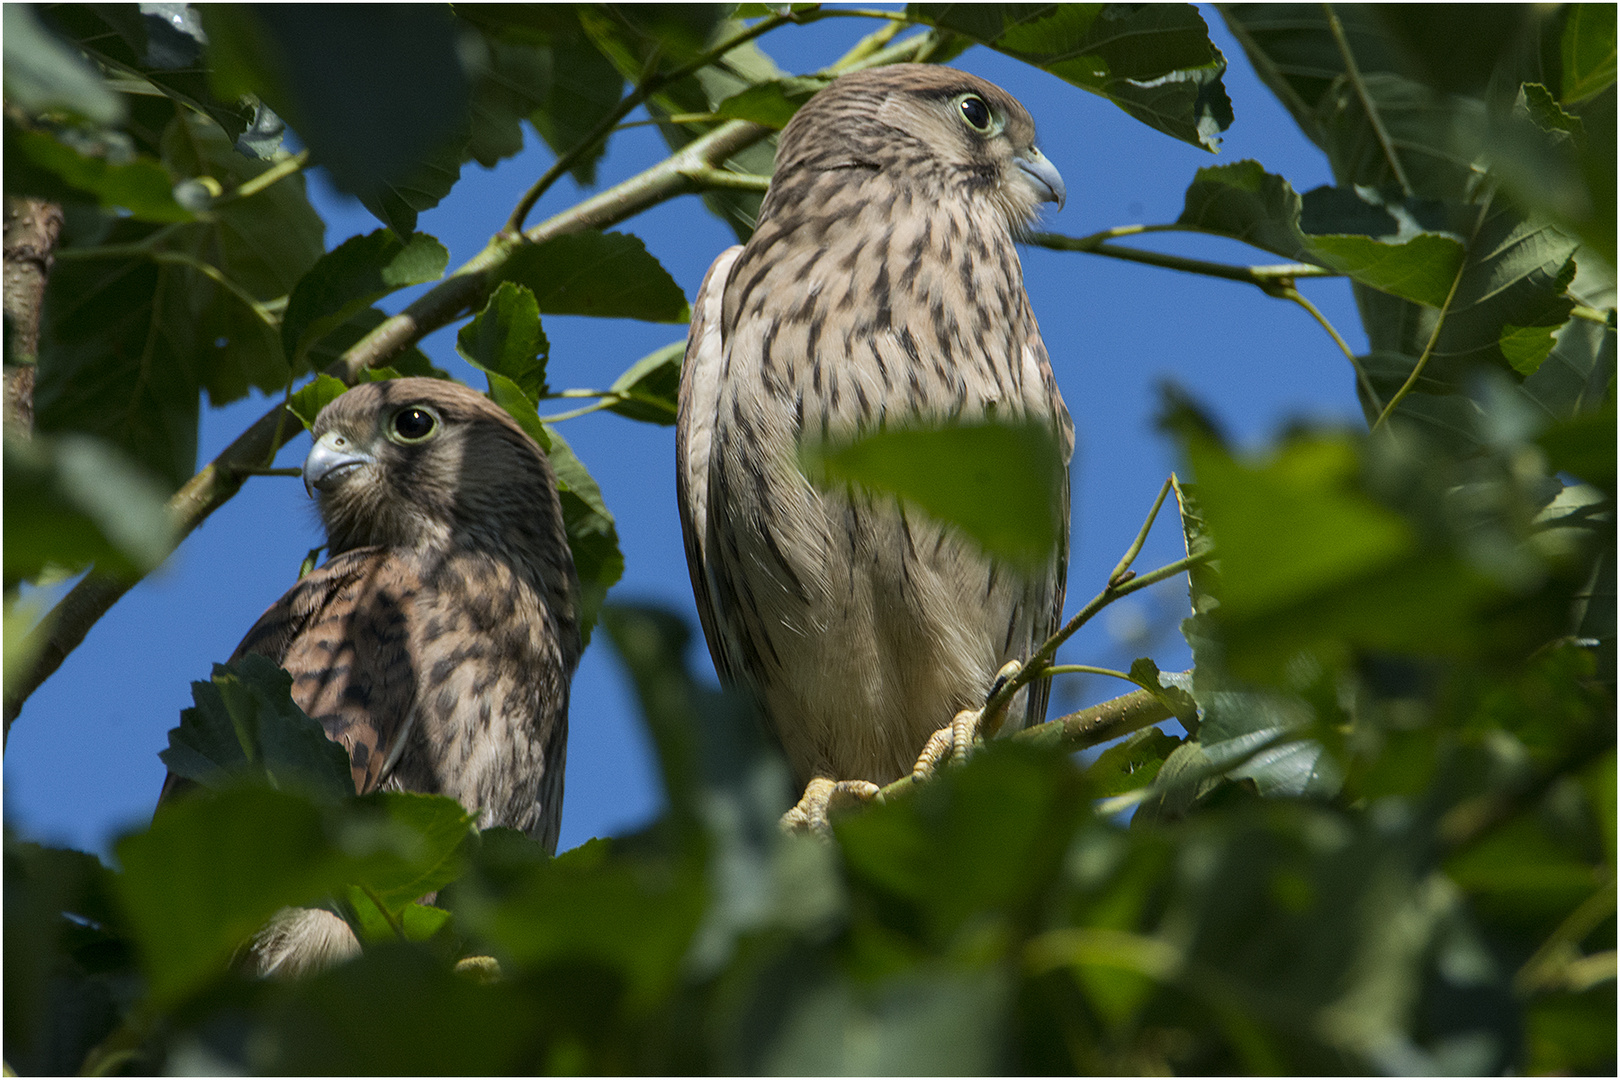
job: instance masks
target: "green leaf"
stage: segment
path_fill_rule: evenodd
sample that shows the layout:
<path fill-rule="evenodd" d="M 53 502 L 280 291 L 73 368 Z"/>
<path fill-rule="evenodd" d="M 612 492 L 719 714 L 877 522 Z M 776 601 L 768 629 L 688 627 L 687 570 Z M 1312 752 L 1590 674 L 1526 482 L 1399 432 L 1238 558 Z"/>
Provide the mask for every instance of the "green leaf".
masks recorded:
<path fill-rule="evenodd" d="M 657 350 L 633 364 L 611 385 L 610 390 L 621 396 L 608 410 L 635 420 L 668 426 L 676 422 L 679 379 L 686 346 L 685 341 L 677 341 Z"/>
<path fill-rule="evenodd" d="M 101 76 L 77 51 L 67 47 L 40 23 L 35 7 L 19 4 L 6 6 L 4 13 L 4 100 L 33 117 L 60 110 L 96 124 L 116 125 L 126 116 L 123 100 L 108 88 Z"/>
<path fill-rule="evenodd" d="M 579 8 L 581 23 L 593 43 L 625 78 L 639 83 L 651 71 L 665 72 L 698 56 L 702 51 L 736 35 L 744 26 L 735 18 L 719 18 L 722 9 L 693 6 L 651 5 L 639 7 Z M 706 65 L 695 74 L 665 86 L 649 98 L 646 107 L 672 151 L 677 151 L 726 121 L 672 124 L 662 121 L 671 114 L 703 114 L 712 112 L 725 100 L 759 83 L 787 76 L 753 40 L 729 50 L 722 63 Z M 728 190 L 704 192 L 702 199 L 708 209 L 731 227 L 741 242 L 752 233 L 762 199 L 762 193 Z M 769 175 L 773 166 L 775 139 L 773 135 L 718 164 L 724 169 L 754 175 Z"/>
<path fill-rule="evenodd" d="M 1145 786 L 1153 781 L 1168 757 L 1183 741 L 1168 735 L 1156 728 L 1150 728 L 1135 734 L 1106 750 L 1085 769 L 1089 792 L 1098 797 L 1119 795 Z"/>
<path fill-rule="evenodd" d="M 1233 164 L 1200 168 L 1184 196 L 1184 208 L 1176 223 L 1212 231 L 1294 260 L 1307 258 L 1306 241 L 1299 227 L 1301 199 L 1283 177 L 1268 173 L 1257 161 L 1245 160 Z"/>
<path fill-rule="evenodd" d="M 904 499 L 941 521 L 954 525 L 995 557 L 1032 569 L 1047 563 L 1060 536 L 1063 464 L 1056 438 L 1046 424 L 1027 422 L 1020 424 L 949 424 L 931 427 L 891 428 L 862 436 L 801 447 L 802 467 L 817 485 L 829 489 L 851 484 Z"/>
<path fill-rule="evenodd" d="M 312 430 L 319 413 L 329 404 L 348 389 L 343 382 L 331 376 L 321 373 L 303 387 L 288 396 L 287 408 L 303 422 L 305 430 Z"/>
<path fill-rule="evenodd" d="M 290 295 L 281 328 L 282 343 L 290 363 L 299 365 L 314 342 L 367 307 L 398 289 L 440 279 L 448 263 L 449 252 L 436 238 L 418 233 L 403 241 L 391 231 L 377 230 L 367 235 L 352 237 L 322 257 L 299 280 Z"/>
<path fill-rule="evenodd" d="M 589 643 L 590 634 L 608 591 L 622 576 L 624 567 L 613 516 L 606 506 L 598 486 L 555 427 L 545 426 L 549 442 L 545 449 L 559 484 L 559 499 L 581 589 L 581 646 Z"/>
<path fill-rule="evenodd" d="M 182 710 L 180 724 L 169 732 L 169 747 L 158 755 L 174 774 L 212 788 L 239 782 L 244 776 L 261 777 L 277 789 L 302 791 L 324 800 L 336 800 L 355 793 L 348 753 L 291 699 L 292 677 L 264 656 L 250 653 L 230 664 L 215 665 L 211 681 L 191 684 L 195 707 Z"/>
<path fill-rule="evenodd" d="M 1598 487 L 1613 491 L 1616 481 L 1616 425 L 1615 406 L 1611 403 L 1604 408 L 1557 422 L 1538 437 L 1537 441 L 1547 454 L 1550 467 L 1555 471 L 1570 473 Z"/>
<path fill-rule="evenodd" d="M 358 937 L 365 942 L 389 942 L 401 940 L 419 942 L 429 940 L 451 923 L 452 915 L 447 910 L 429 905 L 409 903 L 397 917 L 397 928 L 363 889 L 350 885 L 345 891 L 345 901 Z"/>
<path fill-rule="evenodd" d="M 1561 102 L 1568 104 L 1581 101 L 1614 84 L 1616 79 L 1616 21 L 1614 8 L 1601 4 L 1574 4 L 1569 7 L 1560 43 L 1563 78 L 1560 95 Z"/>
<path fill-rule="evenodd" d="M 446 152 L 456 157 L 465 140 L 469 87 L 456 51 L 457 29 L 447 10 L 424 7 L 315 7 L 303 8 L 220 8 L 203 10 L 214 89 L 225 99 L 253 92 L 291 125 L 340 189 L 357 196 L 403 237 L 415 229 L 412 197 L 424 191 L 418 177 L 423 166 Z M 413 212 L 405 215 L 394 204 L 397 195 Z"/>
<path fill-rule="evenodd" d="M 911 4 L 906 11 L 911 18 L 969 37 L 1113 101 L 1132 116 L 1169 135 L 1213 152 L 1232 119 L 1231 105 L 1221 80 L 1227 63 L 1209 39 L 1206 24 L 1191 5 L 1149 5 L 1135 8 L 1097 4 L 1007 4 L 1003 5 Z"/>
<path fill-rule="evenodd" d="M 789 77 L 756 84 L 721 101 L 714 109 L 715 114 L 722 117 L 746 120 L 779 130 L 784 127 L 801 106 L 828 83 L 829 79 L 814 77 Z"/>
<path fill-rule="evenodd" d="M 1192 696 L 1179 686 L 1165 683 L 1155 663 L 1150 658 L 1138 658 L 1132 662 L 1129 672 L 1132 681 L 1150 693 L 1166 707 L 1187 730 L 1197 732 L 1199 723 L 1196 704 Z"/>
<path fill-rule="evenodd" d="M 690 310 L 678 285 L 636 237 L 627 234 L 586 232 L 560 236 L 537 245 L 525 245 L 515 250 L 499 273 L 501 278 L 527 287 L 535 296 L 540 313 L 550 315 L 586 315 L 609 318 L 630 318 L 667 322 L 689 321 Z"/>
<path fill-rule="evenodd" d="M 589 42 L 572 8 L 514 8 L 476 5 L 456 8 L 457 15 L 481 29 L 486 52 L 473 74 L 472 135 L 467 152 L 487 168 L 523 147 L 521 121 L 527 118 L 555 154 L 574 149 L 619 104 L 624 80 L 611 62 Z M 576 181 L 586 186 L 595 182 L 596 165 L 607 148 L 606 138 L 585 154 L 570 170 Z"/>
<path fill-rule="evenodd" d="M 92 437 L 69 434 L 54 438 L 15 439 L 8 431 L 5 441 L 4 468 L 5 581 L 9 584 L 38 577 L 49 567 L 74 571 L 94 562 L 100 575 L 137 577 L 157 567 L 173 548 L 179 536 L 159 482 L 107 443 Z"/>
<path fill-rule="evenodd" d="M 123 870 L 118 887 L 156 1002 L 173 1003 L 215 978 L 232 954 L 281 907 L 315 901 L 342 881 L 343 858 L 330 846 L 319 808 L 302 798 L 263 788 L 244 788 L 209 798 L 179 799 L 161 809 L 148 830 L 122 839 L 116 849 Z"/>
<path fill-rule="evenodd" d="M 381 903 L 388 915 L 397 917 L 425 895 L 436 892 L 461 875 L 463 847 L 477 818 L 452 798 L 392 790 L 369 793 L 351 808 L 337 831 L 337 843 L 354 862 L 344 879 Z"/>
<path fill-rule="evenodd" d="M 190 477 L 195 467 L 201 342 L 197 340 L 195 324 L 172 313 L 172 299 L 192 277 L 191 272 L 142 260 L 59 260 L 50 276 L 43 310 L 35 401 L 37 430 L 42 433 L 79 433 L 104 437 L 173 490 Z"/>
<path fill-rule="evenodd" d="M 136 220 L 164 223 L 191 221 L 195 215 L 175 200 L 174 181 L 159 162 L 145 155 L 117 163 L 105 156 L 92 156 L 49 135 L 30 131 L 15 131 L 7 125 L 7 190 L 19 194 L 36 194 L 64 201 L 90 201 L 108 210 L 124 209 Z M 38 173 L 45 173 L 44 183 L 35 179 Z M 24 161 L 30 171 L 24 173 Z"/>
<path fill-rule="evenodd" d="M 415 230 L 419 213 L 436 207 L 450 192 L 460 177 L 459 153 L 445 149 L 422 161 L 400 179 L 379 182 L 373 190 L 357 196 L 364 207 L 402 239 L 411 236 Z"/>
<path fill-rule="evenodd" d="M 549 345 L 542 329 L 538 305 L 533 293 L 526 287 L 504 280 L 490 296 L 483 310 L 457 334 L 457 352 L 470 363 L 484 372 L 508 378 L 532 404 L 546 393 L 546 363 Z"/>

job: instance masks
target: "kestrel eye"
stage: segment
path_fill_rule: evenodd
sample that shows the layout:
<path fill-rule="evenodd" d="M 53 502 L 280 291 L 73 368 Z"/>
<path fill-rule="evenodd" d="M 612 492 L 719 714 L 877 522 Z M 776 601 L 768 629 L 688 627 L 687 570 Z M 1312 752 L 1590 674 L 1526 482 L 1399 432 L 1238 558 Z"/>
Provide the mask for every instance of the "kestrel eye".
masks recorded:
<path fill-rule="evenodd" d="M 980 131 L 987 131 L 990 125 L 991 115 L 988 105 L 981 97 L 970 95 L 961 99 L 959 106 L 964 120 L 974 129 Z"/>
<path fill-rule="evenodd" d="M 423 441 L 434 433 L 438 425 L 437 417 L 431 412 L 421 407 L 408 407 L 396 414 L 393 421 L 394 432 L 400 441 L 410 443 Z"/>

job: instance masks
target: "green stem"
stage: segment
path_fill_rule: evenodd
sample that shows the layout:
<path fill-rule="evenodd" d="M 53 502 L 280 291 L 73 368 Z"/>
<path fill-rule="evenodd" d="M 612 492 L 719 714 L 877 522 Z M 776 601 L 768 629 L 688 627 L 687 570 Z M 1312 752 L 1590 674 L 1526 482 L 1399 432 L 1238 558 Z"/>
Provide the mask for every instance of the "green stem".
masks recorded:
<path fill-rule="evenodd" d="M 309 151 L 305 149 L 287 158 L 280 160 L 264 172 L 244 182 L 214 201 L 215 206 L 228 202 L 248 198 L 262 191 L 283 179 L 300 171 L 309 161 Z"/>
<path fill-rule="evenodd" d="M 1045 678 L 1060 674 L 1094 674 L 1108 676 L 1129 682 L 1135 682 L 1129 674 L 1118 670 L 1082 664 L 1067 664 L 1048 667 L 1039 673 L 1039 678 Z"/>
<path fill-rule="evenodd" d="M 1346 69 L 1346 74 L 1360 101 L 1387 160 L 1404 194 L 1409 197 L 1414 193 L 1397 154 L 1392 140 L 1382 121 L 1380 114 L 1369 93 L 1341 23 L 1332 5 L 1325 2 L 1322 6 L 1326 14 L 1329 27 Z"/>
<path fill-rule="evenodd" d="M 1386 405 L 1372 426 L 1374 431 L 1383 426 L 1400 403 L 1412 390 L 1432 356 L 1461 282 L 1468 266 L 1466 253 L 1459 266 L 1446 298 L 1439 310 L 1437 319 L 1423 350 L 1407 379 Z M 1482 206 L 1481 213 L 1482 219 L 1486 209 Z"/>
<path fill-rule="evenodd" d="M 1614 317 L 1614 308 L 1606 311 L 1577 303 L 1570 313 L 1572 317 L 1608 326 Z"/>
<path fill-rule="evenodd" d="M 1110 574 L 1107 580 L 1111 584 L 1123 584 L 1131 565 L 1139 554 L 1162 506 L 1172 486 L 1173 476 L 1164 482 L 1147 516 L 1132 543 Z"/>
<path fill-rule="evenodd" d="M 1298 263 L 1244 266 L 1183 257 L 1107 243 L 1106 238 L 1166 231 L 1207 232 L 1203 230 L 1173 225 L 1169 226 L 1134 226 L 1120 227 L 1080 239 L 1052 233 L 1033 233 L 1024 238 L 1025 243 L 1054 250 L 1084 252 L 1173 270 L 1250 284 L 1268 291 L 1298 278 L 1334 277 L 1343 276 L 1340 272 L 1311 264 Z"/>
<path fill-rule="evenodd" d="M 1273 295 L 1290 300 L 1304 308 L 1331 337 L 1349 362 L 1356 376 L 1358 384 L 1366 395 L 1375 414 L 1382 410 L 1382 405 L 1359 359 L 1330 321 L 1322 314 L 1318 308 L 1290 284 L 1277 289 Z"/>

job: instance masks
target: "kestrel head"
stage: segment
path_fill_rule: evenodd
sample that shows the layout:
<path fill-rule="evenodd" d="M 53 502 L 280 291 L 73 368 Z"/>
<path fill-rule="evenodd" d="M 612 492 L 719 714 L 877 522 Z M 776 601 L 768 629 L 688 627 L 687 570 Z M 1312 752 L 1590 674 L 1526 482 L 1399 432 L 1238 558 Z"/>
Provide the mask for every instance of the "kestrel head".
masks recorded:
<path fill-rule="evenodd" d="M 1065 189 L 1059 172 L 1035 145 L 1035 123 L 1021 104 L 1002 89 L 978 77 L 951 68 L 921 64 L 897 64 L 849 74 L 834 81 L 801 108 L 780 136 L 773 183 L 760 217 L 765 218 L 784 203 L 806 193 L 795 181 L 802 175 L 841 171 L 852 181 L 862 173 L 910 188 L 914 198 L 960 197 L 990 201 L 1014 231 L 1031 223 L 1043 202 L 1064 203 Z"/>
<path fill-rule="evenodd" d="M 306 487 L 317 500 L 333 555 L 365 545 L 417 546 L 450 544 L 548 550 L 561 536 L 555 481 L 546 457 L 508 414 L 479 393 L 454 382 L 425 378 L 403 378 L 359 385 L 324 407 L 312 432 L 315 441 L 303 468 Z"/>

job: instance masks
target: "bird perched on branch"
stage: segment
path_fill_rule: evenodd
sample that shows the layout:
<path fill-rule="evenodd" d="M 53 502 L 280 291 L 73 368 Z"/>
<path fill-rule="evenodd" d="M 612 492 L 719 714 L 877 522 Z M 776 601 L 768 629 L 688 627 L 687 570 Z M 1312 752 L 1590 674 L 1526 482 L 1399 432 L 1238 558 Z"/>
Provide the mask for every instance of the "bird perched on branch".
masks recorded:
<path fill-rule="evenodd" d="M 557 843 L 563 796 L 569 686 L 580 652 L 578 582 L 562 519 L 554 474 L 542 451 L 502 409 L 466 386 L 428 378 L 404 378 L 360 385 L 331 402 L 318 416 L 303 474 L 328 534 L 329 559 L 297 583 L 258 620 L 231 657 L 262 653 L 292 674 L 294 701 L 349 752 L 356 791 L 398 790 L 451 796 L 477 816 L 479 825 L 519 828 L 553 852 Z M 287 909 L 253 943 L 258 970 L 291 973 L 330 962 L 358 948 L 342 919 L 319 909 Z"/>
<path fill-rule="evenodd" d="M 753 237 L 715 260 L 698 294 L 681 378 L 677 442 L 679 502 L 689 566 L 709 648 L 722 679 L 753 693 L 805 793 L 783 823 L 824 830 L 829 803 L 866 798 L 910 770 L 935 731 L 976 716 L 1004 665 L 1028 656 L 1059 625 L 1067 564 L 1067 470 L 1074 434 L 1026 295 L 1014 239 L 1046 202 L 1063 203 L 1062 177 L 1034 146 L 1034 122 L 1014 97 L 982 79 L 944 67 L 904 64 L 845 75 L 807 101 L 780 135 L 774 174 Z M 877 496 L 816 490 L 795 467 L 801 436 L 866 432 L 887 425 L 993 418 L 1048 423 L 1062 448 L 1061 539 L 1047 566 L 1030 575 L 999 564 L 954 530 Z M 1009 710 L 1009 728 L 1037 721 L 1045 714 L 1045 682 L 1022 689 Z"/>

